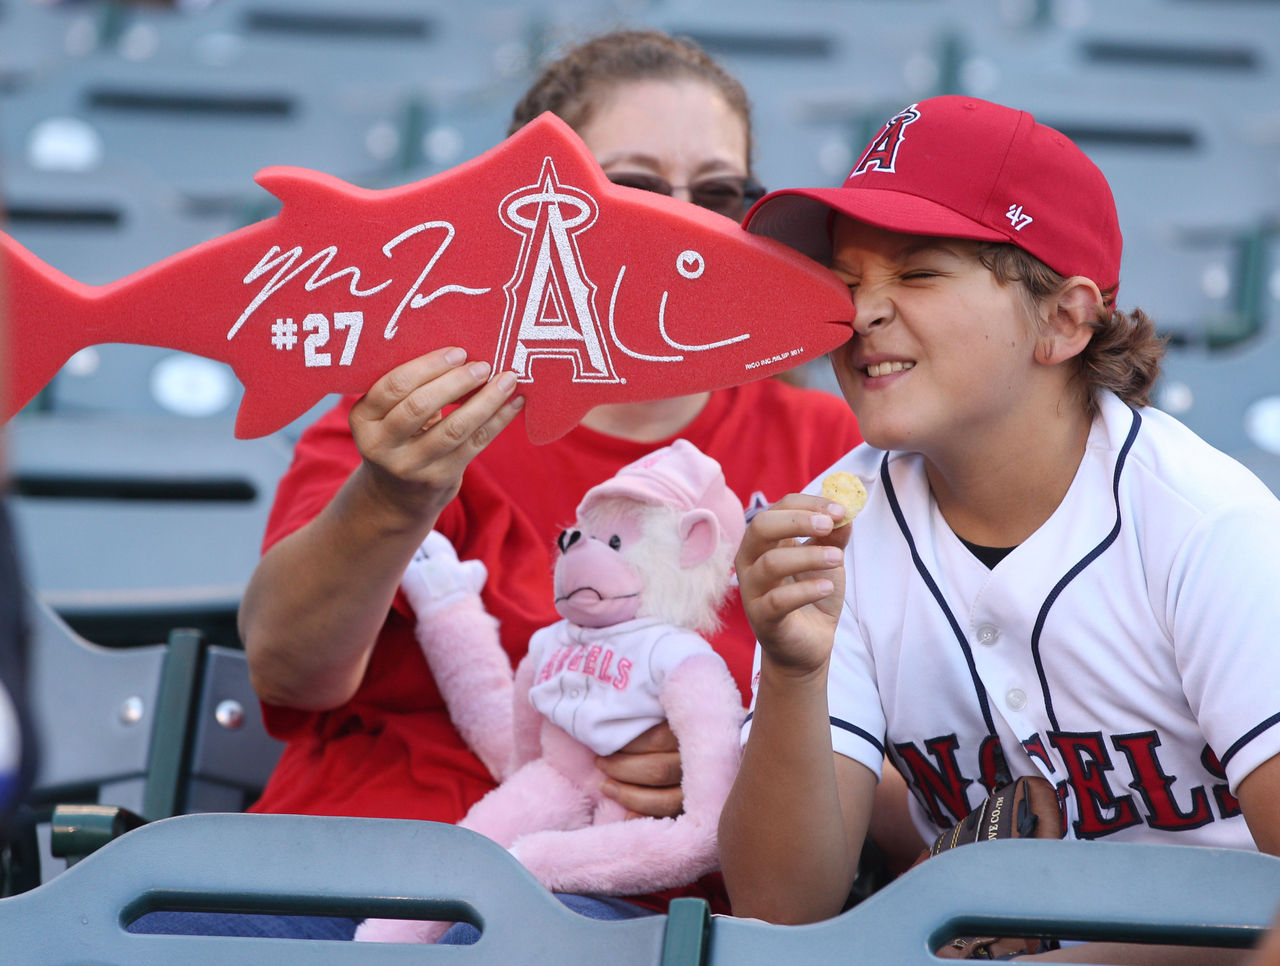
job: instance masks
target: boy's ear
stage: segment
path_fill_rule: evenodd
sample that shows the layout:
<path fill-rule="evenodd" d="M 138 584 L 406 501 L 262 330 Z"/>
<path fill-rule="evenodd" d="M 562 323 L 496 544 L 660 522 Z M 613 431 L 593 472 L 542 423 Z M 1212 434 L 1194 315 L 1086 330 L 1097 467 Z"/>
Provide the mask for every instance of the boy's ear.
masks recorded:
<path fill-rule="evenodd" d="M 1092 337 L 1103 301 L 1100 290 L 1092 280 L 1081 276 L 1068 278 L 1059 293 L 1045 303 L 1046 317 L 1044 330 L 1036 348 L 1035 358 L 1044 365 L 1055 365 L 1079 355 Z"/>

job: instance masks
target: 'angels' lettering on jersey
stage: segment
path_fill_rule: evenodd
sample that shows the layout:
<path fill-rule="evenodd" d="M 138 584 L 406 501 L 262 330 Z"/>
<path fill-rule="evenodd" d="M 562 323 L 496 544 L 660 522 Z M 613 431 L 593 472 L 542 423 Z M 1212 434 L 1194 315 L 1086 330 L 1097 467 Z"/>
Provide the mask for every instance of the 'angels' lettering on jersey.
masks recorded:
<path fill-rule="evenodd" d="M 528 695 L 531 705 L 550 721 L 601 755 L 609 755 L 666 717 L 658 692 L 667 674 L 686 659 L 697 654 L 713 653 L 707 641 L 692 631 L 651 619 L 637 619 L 602 628 L 584 628 L 564 620 L 537 630 L 530 640 L 530 654 L 534 661 L 534 679 Z"/>
<path fill-rule="evenodd" d="M 630 680 L 631 661 L 625 658 L 619 660 L 615 670 L 613 666 L 615 655 L 612 649 L 596 645 L 586 646 L 575 645 L 559 647 L 539 669 L 535 683 L 542 684 L 565 671 L 578 672 L 588 677 L 594 678 L 621 691 L 626 689 Z"/>
<path fill-rule="evenodd" d="M 1057 790 L 1065 815 L 1072 814 L 1071 829 L 1076 838 L 1098 839 L 1142 823 L 1153 829 L 1176 832 L 1199 828 L 1217 819 L 1231 819 L 1241 814 L 1238 802 L 1228 789 L 1226 776 L 1211 749 L 1205 746 L 1200 759 L 1210 781 L 1174 791 L 1179 777 L 1169 774 L 1159 756 L 1160 738 L 1154 731 L 1105 737 L 1101 732 L 1033 734 L 1022 743 Z M 928 739 L 922 747 L 907 741 L 891 745 L 894 763 L 908 782 L 921 809 L 939 830 L 955 825 L 1001 783 L 994 738 L 982 742 L 976 776 L 969 777 L 960 763 L 958 735 L 950 734 Z M 1053 758 L 1044 752 L 1046 745 L 1054 749 Z"/>

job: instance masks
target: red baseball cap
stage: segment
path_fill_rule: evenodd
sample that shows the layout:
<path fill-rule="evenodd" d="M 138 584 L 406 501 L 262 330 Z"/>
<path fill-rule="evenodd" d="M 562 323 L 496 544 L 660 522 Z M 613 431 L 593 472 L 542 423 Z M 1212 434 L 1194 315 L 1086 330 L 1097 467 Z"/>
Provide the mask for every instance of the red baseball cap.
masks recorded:
<path fill-rule="evenodd" d="M 766 195 L 750 211 L 743 222 L 748 231 L 774 238 L 828 265 L 831 257 L 831 211 L 883 228 L 904 233 L 1013 243 L 1064 276 L 1084 276 L 1106 291 L 1118 287 L 1122 240 L 1113 195 L 1103 173 L 1069 138 L 1022 111 L 968 96 L 941 96 L 914 103 L 890 119 L 871 141 L 840 188 L 782 189 Z"/>

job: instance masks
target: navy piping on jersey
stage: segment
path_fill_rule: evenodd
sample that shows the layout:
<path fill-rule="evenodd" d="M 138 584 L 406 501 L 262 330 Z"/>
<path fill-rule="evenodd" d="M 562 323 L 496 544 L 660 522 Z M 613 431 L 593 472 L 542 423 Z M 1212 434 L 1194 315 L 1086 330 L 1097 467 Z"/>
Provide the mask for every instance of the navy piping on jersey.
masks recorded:
<path fill-rule="evenodd" d="M 883 757 L 885 753 L 885 748 L 883 743 L 864 730 L 848 722 L 833 716 L 829 716 L 829 721 L 832 726 L 849 732 L 863 739 L 872 745 Z"/>
<path fill-rule="evenodd" d="M 950 625 L 964 655 L 978 699 L 982 715 L 990 736 L 996 737 L 995 725 L 990 711 L 986 689 L 977 671 L 975 661 L 967 639 L 934 580 L 920 557 L 896 496 L 888 470 L 888 452 L 881 462 L 880 476 L 895 519 L 907 543 L 914 565 L 929 589 Z"/>
<path fill-rule="evenodd" d="M 1277 713 L 1253 728 L 1232 745 L 1220 759 L 1221 766 L 1225 769 L 1228 763 L 1245 745 L 1268 729 L 1280 723 L 1280 713 Z"/>
<path fill-rule="evenodd" d="M 1141 422 L 1141 415 L 1131 408 L 1132 418 L 1130 429 L 1117 457 L 1113 475 L 1113 497 L 1116 509 L 1115 523 L 1106 537 L 1063 576 L 1046 598 L 1036 619 L 1031 638 L 1031 650 L 1039 678 L 1048 719 L 1054 731 L 1060 730 L 1053 707 L 1050 687 L 1044 668 L 1040 651 L 1041 634 L 1050 609 L 1067 585 L 1106 550 L 1118 537 L 1122 524 L 1118 493 L 1120 477 L 1129 452 L 1136 438 Z"/>
<path fill-rule="evenodd" d="M 885 747 L 883 742 L 877 739 L 864 730 L 848 722 L 830 715 L 829 722 L 831 726 L 842 729 L 862 738 L 870 744 L 883 756 L 885 752 Z M 747 714 L 744 720 L 744 724 L 751 721 L 754 715 L 754 711 Z"/>

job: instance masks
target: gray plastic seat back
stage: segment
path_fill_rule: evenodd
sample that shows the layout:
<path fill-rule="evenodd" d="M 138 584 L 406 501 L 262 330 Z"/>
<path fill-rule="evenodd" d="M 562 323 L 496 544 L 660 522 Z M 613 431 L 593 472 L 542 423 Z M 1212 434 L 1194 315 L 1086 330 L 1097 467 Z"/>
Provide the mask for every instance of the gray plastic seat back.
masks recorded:
<path fill-rule="evenodd" d="M 37 771 L 30 798 L 50 804 L 67 795 L 83 796 L 140 811 L 167 645 L 155 644 L 117 650 L 100 647 L 76 635 L 49 607 L 27 594 L 26 607 L 31 625 L 30 656 L 30 701 L 38 745 Z"/>
<path fill-rule="evenodd" d="M 1045 840 L 1005 840 L 949 850 L 925 862 L 841 916 L 825 922 L 803 926 L 774 926 L 751 920 L 713 917 L 708 966 L 775 966 L 779 963 L 840 964 L 844 966 L 923 966 L 938 962 L 930 950 L 959 935 L 1048 935 L 1063 938 L 1240 947 L 1252 946 L 1271 924 L 1280 903 L 1280 858 L 1253 852 L 1187 846 L 1118 844 Z"/>
<path fill-rule="evenodd" d="M 486 964 L 657 966 L 662 953 L 665 916 L 604 923 L 573 914 L 537 883 L 506 851 L 481 835 L 453 826 L 396 820 L 267 815 L 189 815 L 162 820 L 132 831 L 91 855 L 58 878 L 24 894 L 0 900 L 0 926 L 6 960 L 30 966 L 88 961 L 100 966 L 190 966 L 306 962 L 309 966 L 448 962 Z M 404 915 L 424 918 L 475 919 L 483 925 L 480 942 L 469 947 L 362 944 L 321 941 L 129 934 L 124 925 L 148 910 L 178 908 L 330 915 Z"/>
<path fill-rule="evenodd" d="M 183 811 L 241 811 L 254 801 L 264 786 L 283 748 L 283 744 L 266 732 L 257 698 L 250 685 L 247 661 L 243 651 L 219 646 L 207 648 L 194 718 L 194 729 L 183 806 Z"/>
<path fill-rule="evenodd" d="M 290 461 L 290 447 L 281 437 L 235 440 L 230 422 L 120 416 L 88 418 L 39 413 L 19 416 L 8 428 L 14 492 L 10 505 L 29 578 L 42 599 L 98 643 L 139 643 L 119 638 L 115 624 L 131 630 L 144 626 L 153 640 L 163 640 L 168 629 L 179 624 L 218 629 L 211 640 L 235 643 L 234 619 L 244 587 L 256 564 L 275 487 Z"/>

